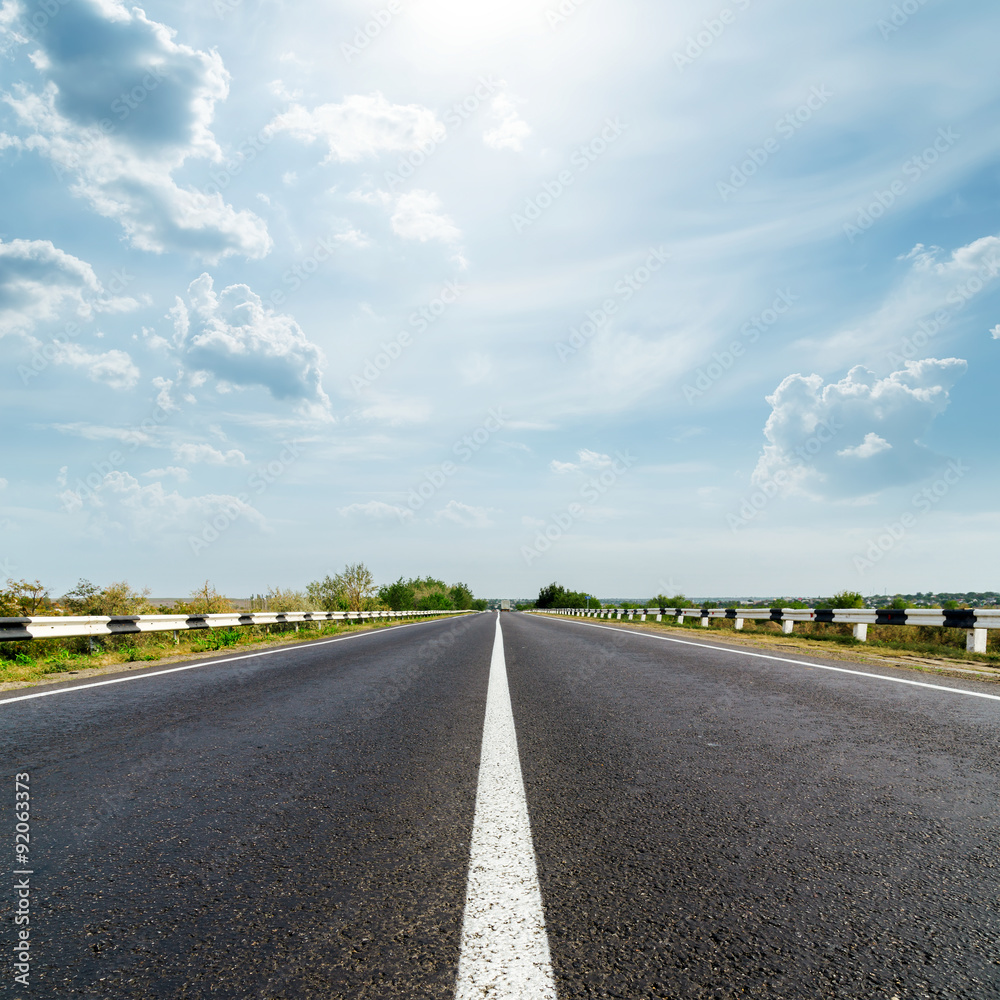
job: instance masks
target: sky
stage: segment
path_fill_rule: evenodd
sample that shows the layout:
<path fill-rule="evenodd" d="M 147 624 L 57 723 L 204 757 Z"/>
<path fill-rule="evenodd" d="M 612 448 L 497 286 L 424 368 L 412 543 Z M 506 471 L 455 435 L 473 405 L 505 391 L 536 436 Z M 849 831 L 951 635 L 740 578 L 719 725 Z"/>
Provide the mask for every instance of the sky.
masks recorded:
<path fill-rule="evenodd" d="M 39 578 L 58 595 L 83 577 L 102 585 L 124 579 L 159 596 L 184 596 L 207 579 L 231 597 L 305 584 L 361 560 L 380 582 L 422 574 L 468 583 L 478 596 L 529 596 L 551 581 L 596 595 L 821 595 L 1000 589 L 996 386 L 1000 345 L 1000 80 L 994 68 L 1000 9 L 984 2 L 846 0 L 824 5 L 778 0 L 374 0 L 295 4 L 271 0 L 205 0 L 128 6 L 113 0 L 2 0 L 0 7 L 0 375 L 4 457 L 0 473 L 0 576 Z"/>

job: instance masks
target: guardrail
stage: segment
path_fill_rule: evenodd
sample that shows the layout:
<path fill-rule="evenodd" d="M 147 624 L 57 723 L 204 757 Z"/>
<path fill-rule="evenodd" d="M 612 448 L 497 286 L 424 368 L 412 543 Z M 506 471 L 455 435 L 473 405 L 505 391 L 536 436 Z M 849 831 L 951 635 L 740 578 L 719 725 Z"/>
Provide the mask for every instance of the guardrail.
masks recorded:
<path fill-rule="evenodd" d="M 49 638 L 88 637 L 172 631 L 177 642 L 180 631 L 187 630 L 229 628 L 252 625 L 295 624 L 306 622 L 388 620 L 470 614 L 470 611 L 377 611 L 373 612 L 234 612 L 199 615 L 67 616 L 0 617 L 0 642 Z"/>
<path fill-rule="evenodd" d="M 708 627 L 712 618 L 733 620 L 737 630 L 741 630 L 746 619 L 771 621 L 781 623 L 783 633 L 791 635 L 795 622 L 813 622 L 852 625 L 854 638 L 866 642 L 868 625 L 923 625 L 963 629 L 967 631 L 966 649 L 971 652 L 986 653 L 987 629 L 1000 628 L 1000 609 L 931 609 L 925 608 L 899 609 L 860 609 L 724 608 L 661 608 L 632 609 L 537 609 L 537 613 L 558 614 L 579 617 L 613 618 L 632 620 L 637 616 L 644 621 L 654 615 L 657 622 L 666 617 L 674 617 L 678 624 L 683 624 L 685 617 L 699 617 L 703 627 Z"/>

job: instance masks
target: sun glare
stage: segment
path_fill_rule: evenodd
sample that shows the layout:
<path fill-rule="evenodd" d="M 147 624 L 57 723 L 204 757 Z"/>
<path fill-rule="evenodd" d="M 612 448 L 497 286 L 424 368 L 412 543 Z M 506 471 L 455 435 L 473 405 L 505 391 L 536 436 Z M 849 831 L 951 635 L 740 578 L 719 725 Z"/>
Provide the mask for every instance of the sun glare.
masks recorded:
<path fill-rule="evenodd" d="M 523 32 L 530 32 L 546 28 L 545 13 L 549 5 L 543 0 L 419 0 L 411 8 L 412 23 L 416 25 L 421 34 L 437 40 L 442 48 L 455 48 L 486 43 L 492 40 L 499 40 Z"/>

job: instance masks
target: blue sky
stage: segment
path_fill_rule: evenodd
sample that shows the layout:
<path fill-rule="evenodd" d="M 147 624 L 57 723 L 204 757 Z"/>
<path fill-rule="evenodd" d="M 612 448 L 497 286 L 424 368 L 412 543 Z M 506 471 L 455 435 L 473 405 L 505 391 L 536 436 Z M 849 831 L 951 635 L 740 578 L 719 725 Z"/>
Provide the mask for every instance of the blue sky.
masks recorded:
<path fill-rule="evenodd" d="M 599 594 L 775 595 L 1000 588 L 990 554 L 1000 540 L 995 384 L 1000 345 L 1000 123 L 994 50 L 1000 11 L 985 3 L 847 1 L 824 5 L 758 0 L 686 4 L 597 0 L 402 0 L 299 5 L 253 0 L 123 5 L 111 0 L 3 0 L 0 10 L 0 349 L 5 458 L 0 474 L 0 572 L 43 579 L 59 593 L 82 576 L 182 595 L 207 578 L 234 596 L 303 583 L 362 559 L 381 580 L 428 573 L 469 583 L 478 595 L 528 595 L 552 579 Z"/>

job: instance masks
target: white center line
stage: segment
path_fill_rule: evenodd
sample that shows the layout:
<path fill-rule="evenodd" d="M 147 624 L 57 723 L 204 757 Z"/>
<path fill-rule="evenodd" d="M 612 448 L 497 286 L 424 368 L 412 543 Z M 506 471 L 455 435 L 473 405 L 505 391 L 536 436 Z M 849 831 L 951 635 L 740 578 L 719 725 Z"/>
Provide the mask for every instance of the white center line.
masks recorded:
<path fill-rule="evenodd" d="M 541 895 L 508 686 L 499 614 L 490 671 L 456 993 L 456 1000 L 557 1000 L 553 977 Z"/>

